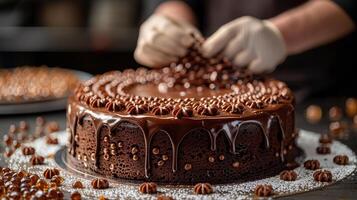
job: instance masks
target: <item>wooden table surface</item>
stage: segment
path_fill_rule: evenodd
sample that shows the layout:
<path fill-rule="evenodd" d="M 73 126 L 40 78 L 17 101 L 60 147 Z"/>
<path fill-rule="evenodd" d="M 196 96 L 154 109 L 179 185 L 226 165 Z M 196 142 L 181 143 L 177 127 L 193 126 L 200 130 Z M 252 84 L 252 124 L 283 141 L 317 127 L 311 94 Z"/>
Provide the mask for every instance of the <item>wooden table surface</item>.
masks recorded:
<path fill-rule="evenodd" d="M 297 105 L 296 114 L 296 123 L 298 128 L 302 129 L 311 130 L 317 132 L 327 132 L 329 123 L 328 116 L 327 117 L 328 108 L 332 106 L 337 105 L 343 108 L 345 98 L 317 98 L 305 102 L 305 103 Z M 333 200 L 337 199 L 344 200 L 350 200 L 357 199 L 357 173 L 338 183 L 320 190 L 313 191 L 291 196 L 280 198 L 289 200 L 298 199 L 316 199 Z M 27 121 L 32 129 L 34 128 L 35 118 L 40 115 L 45 117 L 46 121 L 57 121 L 60 125 L 61 130 L 65 128 L 65 111 L 59 111 L 55 112 L 43 113 L 37 114 L 15 115 L 0 115 L 0 131 L 1 139 L 3 134 L 7 132 L 10 124 L 18 124 L 22 120 Z M 304 115 L 305 108 L 311 104 L 316 104 L 322 106 L 324 114 L 322 121 L 318 124 L 313 125 L 306 122 Z M 349 146 L 353 151 L 357 152 L 357 132 L 350 130 L 349 133 L 344 134 L 344 138 L 338 139 Z M 342 120 L 351 123 L 352 119 L 345 118 Z"/>

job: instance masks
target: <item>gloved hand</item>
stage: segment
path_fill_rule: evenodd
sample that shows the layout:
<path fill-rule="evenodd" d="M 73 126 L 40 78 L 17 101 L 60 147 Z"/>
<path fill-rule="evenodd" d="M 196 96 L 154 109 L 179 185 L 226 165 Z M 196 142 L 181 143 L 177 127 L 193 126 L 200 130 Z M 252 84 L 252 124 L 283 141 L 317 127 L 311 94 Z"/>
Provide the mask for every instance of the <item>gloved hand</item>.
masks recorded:
<path fill-rule="evenodd" d="M 276 67 L 279 64 L 285 59 L 287 54 L 286 51 L 285 43 L 279 30 L 270 22 L 266 20 L 261 20 L 248 16 L 239 18 L 224 25 L 220 29 L 204 42 L 202 49 L 204 57 L 211 57 L 219 53 L 222 53 L 224 57 L 229 58 L 235 66 L 242 67 L 247 66 L 253 73 L 272 72 Z"/>
<path fill-rule="evenodd" d="M 193 37 L 202 38 L 201 34 L 196 28 L 191 25 L 187 23 L 181 22 L 177 22 L 164 16 L 156 14 L 152 16 L 144 22 L 140 28 L 140 32 L 136 49 L 134 53 L 134 57 L 138 63 L 151 67 L 161 67 L 175 61 L 180 57 L 184 56 L 187 52 L 188 47 L 192 45 L 195 40 Z"/>

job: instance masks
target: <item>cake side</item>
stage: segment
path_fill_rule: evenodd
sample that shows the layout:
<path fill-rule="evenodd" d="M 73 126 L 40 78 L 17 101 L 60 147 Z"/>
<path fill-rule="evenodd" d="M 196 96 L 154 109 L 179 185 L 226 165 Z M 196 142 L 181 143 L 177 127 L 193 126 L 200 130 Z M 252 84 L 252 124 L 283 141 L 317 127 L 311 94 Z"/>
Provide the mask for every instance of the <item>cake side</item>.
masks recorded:
<path fill-rule="evenodd" d="M 68 147 L 68 162 L 77 169 L 90 173 L 128 180 L 153 181 L 160 183 L 181 184 L 192 184 L 198 182 L 223 183 L 234 182 L 256 179 L 273 175 L 281 171 L 287 166 L 292 166 L 297 153 L 294 119 L 294 98 L 291 91 L 283 82 L 254 75 L 243 69 L 236 69 L 227 60 L 220 58 L 207 59 L 200 55 L 199 47 L 193 47 L 185 57 L 167 67 L 155 70 L 142 69 L 110 72 L 97 76 L 82 84 L 77 88 L 74 96 L 70 98 L 67 112 L 67 116 L 70 139 Z"/>

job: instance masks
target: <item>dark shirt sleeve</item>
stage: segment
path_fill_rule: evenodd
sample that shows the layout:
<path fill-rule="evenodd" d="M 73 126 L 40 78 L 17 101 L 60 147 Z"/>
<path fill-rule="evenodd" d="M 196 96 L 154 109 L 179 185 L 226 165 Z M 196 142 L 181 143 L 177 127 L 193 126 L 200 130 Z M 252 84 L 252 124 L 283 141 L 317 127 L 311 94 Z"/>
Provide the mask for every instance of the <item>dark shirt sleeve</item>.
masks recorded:
<path fill-rule="evenodd" d="M 351 18 L 354 22 L 356 25 L 357 23 L 357 1 L 355 0 L 333 0 L 336 4 L 340 6 Z"/>

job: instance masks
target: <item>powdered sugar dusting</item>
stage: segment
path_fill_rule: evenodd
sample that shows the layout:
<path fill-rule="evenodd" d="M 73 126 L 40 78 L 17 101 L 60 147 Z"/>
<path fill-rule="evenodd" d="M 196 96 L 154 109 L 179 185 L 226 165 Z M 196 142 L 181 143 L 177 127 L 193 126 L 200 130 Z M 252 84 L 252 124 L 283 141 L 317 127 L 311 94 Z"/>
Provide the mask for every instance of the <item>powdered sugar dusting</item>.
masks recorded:
<path fill-rule="evenodd" d="M 249 199 L 254 197 L 252 192 L 257 184 L 272 184 L 276 196 L 282 196 L 294 194 L 312 190 L 330 185 L 339 181 L 353 173 L 356 168 L 356 157 L 353 151 L 345 145 L 337 141 L 333 141 L 331 148 L 331 154 L 325 155 L 316 154 L 316 148 L 318 144 L 319 135 L 305 130 L 301 130 L 297 142 L 299 147 L 305 152 L 305 156 L 304 160 L 300 158 L 299 164 L 308 159 L 315 159 L 320 160 L 321 168 L 330 170 L 333 175 L 333 181 L 330 183 L 320 183 L 313 180 L 313 171 L 304 169 L 302 166 L 294 170 L 299 174 L 297 180 L 292 182 L 280 180 L 278 174 L 277 176 L 255 181 L 248 182 L 237 184 L 228 184 L 214 185 L 214 193 L 209 195 L 194 195 L 192 186 L 158 186 L 159 193 L 154 195 L 143 195 L 138 190 L 138 184 L 110 181 L 110 188 L 102 190 L 93 190 L 90 184 L 91 177 L 82 175 L 66 170 L 61 170 L 61 174 L 65 179 L 61 188 L 65 191 L 71 192 L 76 190 L 80 192 L 82 196 L 90 199 L 103 195 L 107 198 L 112 199 L 156 199 L 158 195 L 172 196 L 175 199 L 201 199 L 205 200 L 212 199 Z M 63 147 L 67 142 L 67 135 L 64 131 L 56 133 L 59 140 L 59 145 L 47 145 L 44 137 L 23 145 L 31 146 L 36 149 L 37 154 L 47 157 L 45 161 L 45 165 L 35 166 L 28 165 L 30 156 L 26 157 L 22 155 L 21 150 L 17 150 L 12 157 L 8 159 L 2 158 L 8 163 L 9 167 L 16 170 L 23 169 L 42 176 L 43 171 L 49 167 L 58 167 L 57 162 L 53 159 L 53 155 Z M 333 163 L 333 157 L 339 154 L 344 154 L 348 156 L 350 161 L 349 165 L 343 166 L 337 165 Z M 85 187 L 84 189 L 72 189 L 72 183 L 78 180 L 81 181 Z"/>

